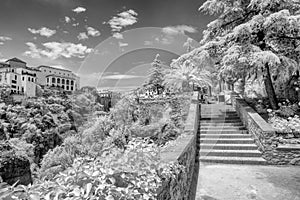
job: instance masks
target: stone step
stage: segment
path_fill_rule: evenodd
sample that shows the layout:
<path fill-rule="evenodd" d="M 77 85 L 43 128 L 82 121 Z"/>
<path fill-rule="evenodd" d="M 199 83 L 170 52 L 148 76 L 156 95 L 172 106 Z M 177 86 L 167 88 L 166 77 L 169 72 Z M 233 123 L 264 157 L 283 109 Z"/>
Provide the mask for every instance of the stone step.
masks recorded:
<path fill-rule="evenodd" d="M 251 138 L 251 135 L 249 134 L 202 134 L 201 133 L 200 138 Z"/>
<path fill-rule="evenodd" d="M 225 149 L 230 150 L 257 150 L 257 146 L 253 143 L 254 144 L 213 144 L 201 143 L 200 148 L 201 149 L 222 149 L 227 150 Z"/>
<path fill-rule="evenodd" d="M 255 141 L 251 138 L 200 138 L 200 143 L 213 144 L 253 144 L 254 142 Z"/>
<path fill-rule="evenodd" d="M 238 114 L 236 113 L 208 113 L 210 112 L 205 113 L 201 112 L 201 116 L 238 116 Z"/>
<path fill-rule="evenodd" d="M 246 130 L 201 130 L 200 132 L 201 136 L 203 134 L 248 134 L 248 131 Z"/>
<path fill-rule="evenodd" d="M 241 123 L 241 120 L 239 119 L 201 119 L 201 123 Z"/>
<path fill-rule="evenodd" d="M 208 123 L 204 123 L 200 122 L 200 126 L 204 126 L 202 127 L 209 126 L 216 126 L 214 127 L 219 126 L 226 126 L 224 127 L 229 126 L 243 126 L 243 123 L 242 122 L 230 123 L 225 123 L 227 122 L 223 123 L 213 123 L 215 122 Z"/>
<path fill-rule="evenodd" d="M 256 157 L 228 157 L 210 156 L 200 156 L 200 162 L 220 163 L 229 164 L 245 164 L 260 165 L 264 165 L 266 164 L 266 160 L 262 159 L 264 158 Z"/>
<path fill-rule="evenodd" d="M 200 124 L 200 130 L 245 130 L 247 129 L 243 126 L 201 126 Z"/>
<path fill-rule="evenodd" d="M 261 156 L 261 152 L 257 150 L 226 150 L 208 149 L 201 149 L 200 152 L 200 156 L 215 156 L 232 157 L 259 157 Z"/>
<path fill-rule="evenodd" d="M 208 117 L 210 116 L 206 117 L 202 117 L 201 115 L 201 121 L 204 120 L 240 120 L 240 118 L 238 117 Z"/>

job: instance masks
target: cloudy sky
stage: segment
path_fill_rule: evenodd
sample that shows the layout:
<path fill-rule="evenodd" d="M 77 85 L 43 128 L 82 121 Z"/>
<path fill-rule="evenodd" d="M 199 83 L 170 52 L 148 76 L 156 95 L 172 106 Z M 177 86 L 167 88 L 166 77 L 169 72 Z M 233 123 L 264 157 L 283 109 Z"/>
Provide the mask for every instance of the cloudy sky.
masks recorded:
<path fill-rule="evenodd" d="M 121 87 L 129 87 L 139 84 L 144 81 L 148 69 L 156 54 L 160 54 L 161 61 L 167 65 L 171 60 L 186 51 L 185 44 L 188 38 L 192 38 L 192 46 L 198 46 L 197 42 L 201 39 L 203 30 L 212 18 L 199 12 L 198 9 L 205 0 L 83 0 L 0 0 L 0 61 L 4 61 L 9 58 L 16 57 L 27 62 L 28 66 L 35 67 L 42 65 L 54 66 L 72 70 L 81 77 L 81 86 L 90 85 L 101 87 L 109 87 L 117 85 Z"/>

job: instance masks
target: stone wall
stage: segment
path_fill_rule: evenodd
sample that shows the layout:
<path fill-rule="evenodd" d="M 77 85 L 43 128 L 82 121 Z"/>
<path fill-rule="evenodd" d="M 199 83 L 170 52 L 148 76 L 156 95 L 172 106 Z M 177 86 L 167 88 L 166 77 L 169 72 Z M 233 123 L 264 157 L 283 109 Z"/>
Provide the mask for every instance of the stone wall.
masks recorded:
<path fill-rule="evenodd" d="M 198 93 L 195 92 L 193 95 L 192 101 L 190 105 L 189 112 L 185 125 L 184 133 L 176 139 L 176 145 L 171 146 L 164 151 L 161 156 L 161 160 L 166 163 L 173 162 L 177 162 L 183 166 L 184 166 L 184 170 L 177 174 L 173 177 L 163 181 L 162 186 L 158 190 L 158 200 L 182 200 L 189 199 L 189 194 L 194 173 L 196 153 L 197 152 L 196 141 L 196 137 L 198 126 L 199 112 L 198 97 Z"/>
<path fill-rule="evenodd" d="M 260 150 L 262 153 L 263 158 L 267 160 L 268 164 L 272 164 L 281 165 L 285 164 L 300 165 L 300 145 L 285 144 L 280 140 L 279 133 L 278 135 L 273 127 L 269 124 L 253 109 L 242 99 L 238 98 L 234 95 L 232 95 L 232 104 L 235 109 L 243 122 L 243 123 L 247 128 L 249 132 L 253 137 Z"/>

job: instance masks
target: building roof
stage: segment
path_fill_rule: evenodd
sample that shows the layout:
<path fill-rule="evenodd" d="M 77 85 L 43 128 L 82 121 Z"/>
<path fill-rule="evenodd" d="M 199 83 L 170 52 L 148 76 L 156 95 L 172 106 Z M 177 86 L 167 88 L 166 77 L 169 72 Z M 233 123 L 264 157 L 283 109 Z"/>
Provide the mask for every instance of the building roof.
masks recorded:
<path fill-rule="evenodd" d="M 25 64 L 27 63 L 15 57 L 13 58 L 12 58 L 6 61 L 6 62 L 10 61 L 17 62 Z"/>
<path fill-rule="evenodd" d="M 46 77 L 55 77 L 68 79 L 75 80 L 75 78 L 69 76 L 65 76 L 54 74 L 48 74 L 50 75 L 46 75 Z"/>
<path fill-rule="evenodd" d="M 37 67 L 39 69 L 43 67 L 52 69 L 64 71 L 68 72 L 72 72 L 72 71 L 65 69 L 57 68 L 49 66 L 42 65 Z"/>
<path fill-rule="evenodd" d="M 7 63 L 0 62 L 0 67 L 8 67 L 11 66 Z"/>

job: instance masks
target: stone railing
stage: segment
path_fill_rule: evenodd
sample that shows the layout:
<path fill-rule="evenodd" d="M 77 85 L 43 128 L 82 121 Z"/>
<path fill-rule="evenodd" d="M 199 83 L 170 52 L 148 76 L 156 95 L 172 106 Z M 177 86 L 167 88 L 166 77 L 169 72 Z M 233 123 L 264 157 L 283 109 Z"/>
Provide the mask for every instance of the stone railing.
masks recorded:
<path fill-rule="evenodd" d="M 183 135 L 177 138 L 175 145 L 169 147 L 161 153 L 161 160 L 166 163 L 173 162 L 177 162 L 181 165 L 184 166 L 184 170 L 182 171 L 174 177 L 168 179 L 163 181 L 162 186 L 158 190 L 158 200 L 182 200 L 189 199 L 189 193 L 191 188 L 195 165 L 196 153 L 197 149 L 196 144 L 196 138 L 198 126 L 199 113 L 198 94 L 196 91 L 193 95 L 191 103 L 189 109 L 189 113 L 186 120 L 184 131 Z"/>
<path fill-rule="evenodd" d="M 244 99 L 239 98 L 233 94 L 231 98 L 232 105 L 236 110 L 243 123 L 247 128 L 249 132 L 253 137 L 260 150 L 262 153 L 263 158 L 267 160 L 268 164 L 287 164 L 300 165 L 300 149 L 299 145 L 291 145 L 287 146 L 287 145 L 281 143 L 278 137 L 275 129 L 269 124 L 252 108 L 246 103 Z"/>

